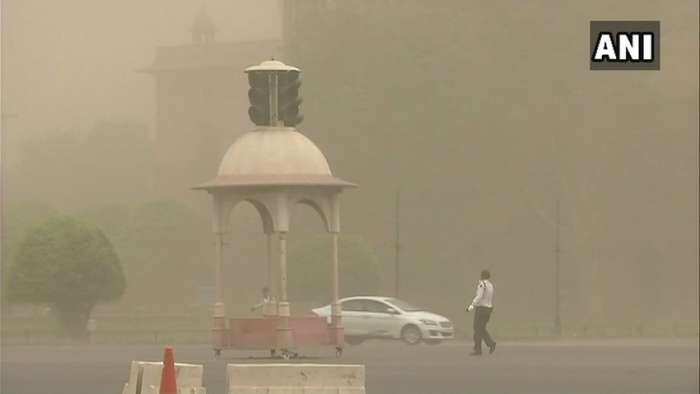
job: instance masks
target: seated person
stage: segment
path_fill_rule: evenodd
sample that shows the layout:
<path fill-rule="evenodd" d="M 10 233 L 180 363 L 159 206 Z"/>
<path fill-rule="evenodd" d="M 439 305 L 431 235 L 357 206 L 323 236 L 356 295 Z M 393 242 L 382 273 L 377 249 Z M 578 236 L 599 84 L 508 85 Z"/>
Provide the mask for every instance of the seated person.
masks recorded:
<path fill-rule="evenodd" d="M 262 298 L 261 302 L 251 307 L 251 311 L 256 311 L 261 309 L 267 304 L 272 303 L 274 302 L 274 298 L 270 295 L 270 292 L 268 287 L 263 287 L 262 292 Z"/>

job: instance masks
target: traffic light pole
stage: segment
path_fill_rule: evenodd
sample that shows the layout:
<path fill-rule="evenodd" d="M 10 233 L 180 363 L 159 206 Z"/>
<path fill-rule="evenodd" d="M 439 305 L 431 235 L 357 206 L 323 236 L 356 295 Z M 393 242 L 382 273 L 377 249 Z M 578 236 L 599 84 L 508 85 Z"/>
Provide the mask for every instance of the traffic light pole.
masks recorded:
<path fill-rule="evenodd" d="M 554 293 L 555 300 L 554 323 L 555 335 L 559 337 L 562 333 L 560 310 L 560 300 L 561 296 L 560 289 L 560 254 L 561 250 L 560 245 L 560 203 L 558 198 L 556 204 L 556 213 L 555 236 L 555 263 L 554 270 L 555 280 Z"/>
<path fill-rule="evenodd" d="M 397 299 L 399 297 L 400 277 L 400 214 L 400 189 L 397 189 L 396 193 L 395 212 L 395 268 L 394 276 L 395 282 L 394 295 Z"/>

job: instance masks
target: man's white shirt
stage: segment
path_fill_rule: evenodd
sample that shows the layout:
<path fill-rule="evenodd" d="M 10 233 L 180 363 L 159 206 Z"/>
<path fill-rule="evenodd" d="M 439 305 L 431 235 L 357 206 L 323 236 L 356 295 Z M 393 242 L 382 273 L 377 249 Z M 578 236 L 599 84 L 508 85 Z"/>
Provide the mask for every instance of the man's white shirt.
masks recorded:
<path fill-rule="evenodd" d="M 486 307 L 493 308 L 494 287 L 492 283 L 488 280 L 480 280 L 477 287 L 476 295 L 471 304 L 471 306 L 476 307 Z"/>

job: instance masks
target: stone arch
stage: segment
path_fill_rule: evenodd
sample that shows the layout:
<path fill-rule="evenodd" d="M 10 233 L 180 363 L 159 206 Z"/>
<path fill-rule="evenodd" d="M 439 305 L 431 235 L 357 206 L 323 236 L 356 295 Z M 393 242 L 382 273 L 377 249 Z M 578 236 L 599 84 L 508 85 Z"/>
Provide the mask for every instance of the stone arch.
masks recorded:
<path fill-rule="evenodd" d="M 324 210 L 320 203 L 314 199 L 306 197 L 303 197 L 295 201 L 295 205 L 298 204 L 307 206 L 313 209 L 321 218 L 323 225 L 326 230 L 330 232 L 329 218 L 327 214 L 327 210 Z"/>
<path fill-rule="evenodd" d="M 273 231 L 273 220 L 270 211 L 266 205 L 262 202 L 254 198 L 244 198 L 238 202 L 247 202 L 254 206 L 260 216 L 262 225 L 263 232 L 266 234 L 271 234 Z"/>

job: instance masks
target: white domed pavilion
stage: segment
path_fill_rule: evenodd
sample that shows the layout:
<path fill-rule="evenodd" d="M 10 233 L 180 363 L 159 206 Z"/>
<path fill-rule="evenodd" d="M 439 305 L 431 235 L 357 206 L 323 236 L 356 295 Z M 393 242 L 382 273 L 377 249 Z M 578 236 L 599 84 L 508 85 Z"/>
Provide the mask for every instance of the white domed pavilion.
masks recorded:
<path fill-rule="evenodd" d="M 218 172 L 215 178 L 194 188 L 209 192 L 213 206 L 213 225 L 217 241 L 216 300 L 213 319 L 213 344 L 216 354 L 226 348 L 247 348 L 249 340 L 245 333 L 253 326 L 270 334 L 269 329 L 273 328 L 274 339 L 271 350 L 277 349 L 288 355 L 288 349 L 314 342 L 314 338 L 303 335 L 309 332 L 318 332 L 324 343 L 335 346 L 340 353 L 344 344 L 340 307 L 338 300 L 338 235 L 340 230 L 339 195 L 345 188 L 357 186 L 333 176 L 326 157 L 316 145 L 293 127 L 283 127 L 274 121 L 269 125 L 260 126 L 242 135 L 231 145 L 221 161 Z M 317 322 L 306 318 L 300 319 L 290 318 L 290 309 L 287 297 L 286 235 L 289 230 L 291 208 L 298 203 L 310 205 L 321 217 L 328 232 L 332 234 L 333 254 L 329 259 L 333 265 L 333 276 L 329 279 L 333 284 L 331 323 L 323 333 L 318 324 L 326 324 L 325 320 Z M 268 287 L 276 290 L 277 298 L 273 308 L 266 308 L 266 318 L 261 322 L 254 319 L 230 319 L 227 325 L 224 301 L 223 259 L 223 244 L 230 231 L 230 212 L 239 203 L 245 201 L 250 202 L 260 214 L 263 230 L 268 240 Z M 299 70 L 277 61 L 268 61 L 247 70 L 275 73 L 287 70 Z M 271 278 L 273 236 L 279 239 L 278 278 Z"/>

